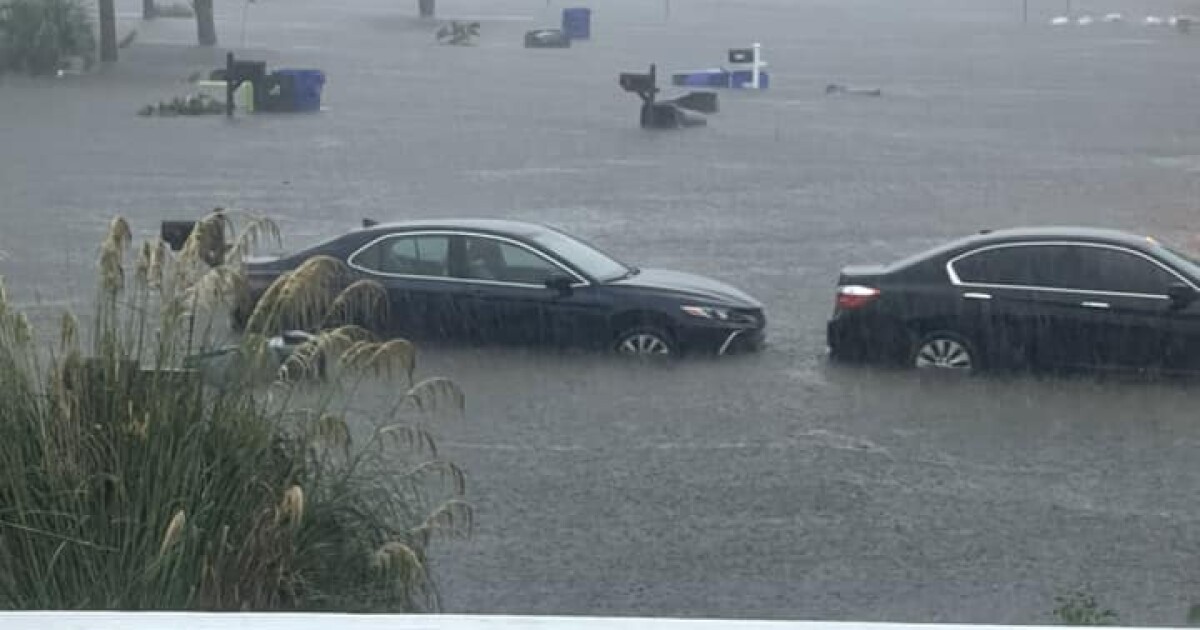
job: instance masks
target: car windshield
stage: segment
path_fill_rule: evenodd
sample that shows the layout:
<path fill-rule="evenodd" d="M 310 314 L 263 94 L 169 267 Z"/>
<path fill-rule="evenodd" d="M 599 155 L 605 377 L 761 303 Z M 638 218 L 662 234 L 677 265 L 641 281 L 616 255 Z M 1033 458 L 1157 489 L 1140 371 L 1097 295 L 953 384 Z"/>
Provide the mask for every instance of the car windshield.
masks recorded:
<path fill-rule="evenodd" d="M 546 249 L 556 254 L 590 277 L 602 283 L 625 277 L 635 272 L 635 269 L 622 263 L 583 240 L 554 230 L 544 230 L 534 236 L 533 240 Z"/>

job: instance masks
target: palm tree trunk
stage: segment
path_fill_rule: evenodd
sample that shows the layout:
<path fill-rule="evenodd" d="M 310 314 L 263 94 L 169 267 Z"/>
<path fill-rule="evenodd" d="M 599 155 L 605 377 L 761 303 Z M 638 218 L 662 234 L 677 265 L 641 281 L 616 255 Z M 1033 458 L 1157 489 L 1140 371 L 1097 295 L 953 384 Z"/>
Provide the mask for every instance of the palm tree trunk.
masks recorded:
<path fill-rule="evenodd" d="M 213 0 L 195 0 L 194 5 L 197 23 L 198 43 L 202 46 L 214 46 L 218 43 L 215 28 L 214 14 L 213 7 Z"/>
<path fill-rule="evenodd" d="M 118 50 L 116 36 L 115 13 L 114 0 L 99 0 L 100 56 L 101 62 L 115 62 L 118 58 Z"/>
<path fill-rule="evenodd" d="M 418 0 L 419 8 L 419 13 L 421 17 L 433 17 L 435 14 L 435 0 Z"/>
<path fill-rule="evenodd" d="M 156 17 L 156 8 L 154 0 L 143 0 L 143 20 L 149 20 Z"/>

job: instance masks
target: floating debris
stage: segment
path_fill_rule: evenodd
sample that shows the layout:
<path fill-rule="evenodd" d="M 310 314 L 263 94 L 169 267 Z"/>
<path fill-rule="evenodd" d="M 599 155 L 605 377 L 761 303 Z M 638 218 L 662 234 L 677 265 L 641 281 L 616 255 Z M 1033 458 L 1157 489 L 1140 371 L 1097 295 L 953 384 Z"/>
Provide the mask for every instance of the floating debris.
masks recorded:
<path fill-rule="evenodd" d="M 538 29 L 525 33 L 524 44 L 526 48 L 569 48 L 571 45 L 571 39 L 562 31 L 558 29 Z"/>
<path fill-rule="evenodd" d="M 469 46 L 474 45 L 475 41 L 479 36 L 480 22 L 465 23 L 453 21 L 444 25 L 436 32 L 436 38 L 438 42 L 446 45 Z"/>
<path fill-rule="evenodd" d="M 852 88 L 844 85 L 836 84 L 828 84 L 825 89 L 825 95 L 841 95 L 839 94 L 878 97 L 882 96 L 882 90 L 879 88 L 870 89 L 858 88 Z"/>
<path fill-rule="evenodd" d="M 203 93 L 174 98 L 168 101 L 162 101 L 156 104 L 147 105 L 139 110 L 138 114 L 142 116 L 177 116 L 182 115 L 189 116 L 219 114 L 225 113 L 225 104 L 221 101 Z"/>

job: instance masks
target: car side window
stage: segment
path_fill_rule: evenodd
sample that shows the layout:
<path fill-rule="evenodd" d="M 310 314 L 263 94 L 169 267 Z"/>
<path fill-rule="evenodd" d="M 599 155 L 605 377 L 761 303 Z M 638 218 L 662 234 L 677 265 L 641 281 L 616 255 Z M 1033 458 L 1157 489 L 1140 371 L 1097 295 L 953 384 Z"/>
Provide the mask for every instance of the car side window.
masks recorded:
<path fill-rule="evenodd" d="M 1177 277 L 1153 262 L 1133 253 L 1116 249 L 1095 247 L 1077 247 L 1079 276 L 1080 280 L 1074 288 L 1085 290 L 1144 294 L 1151 295 L 1166 295 L 1169 286 L 1180 281 Z"/>
<path fill-rule="evenodd" d="M 354 263 L 368 270 L 390 274 L 441 277 L 448 277 L 449 235 L 423 235 L 419 236 L 401 236 L 383 239 L 353 258 Z"/>
<path fill-rule="evenodd" d="M 543 286 L 547 279 L 565 274 L 560 267 L 523 247 L 496 239 L 484 237 L 466 237 L 464 278 Z"/>
<path fill-rule="evenodd" d="M 968 254 L 952 263 L 952 267 L 960 280 L 967 283 L 1030 286 L 1045 286 L 1049 279 L 1046 272 L 1047 265 L 1054 256 L 1051 246 L 1033 245 L 1020 245 L 987 249 Z"/>

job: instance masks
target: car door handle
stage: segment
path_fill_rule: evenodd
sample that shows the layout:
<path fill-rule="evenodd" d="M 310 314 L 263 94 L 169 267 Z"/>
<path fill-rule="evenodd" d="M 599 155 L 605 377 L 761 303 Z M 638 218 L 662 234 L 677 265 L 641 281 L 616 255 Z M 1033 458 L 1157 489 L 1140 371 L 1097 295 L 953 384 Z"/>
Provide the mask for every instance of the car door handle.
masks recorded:
<path fill-rule="evenodd" d="M 980 300 L 992 300 L 992 295 L 987 293 L 977 292 L 967 292 L 962 294 L 963 299 Z"/>
<path fill-rule="evenodd" d="M 1085 301 L 1080 303 L 1080 306 L 1087 308 L 1098 309 L 1106 309 L 1110 308 L 1110 304 L 1105 302 L 1091 301 Z"/>

